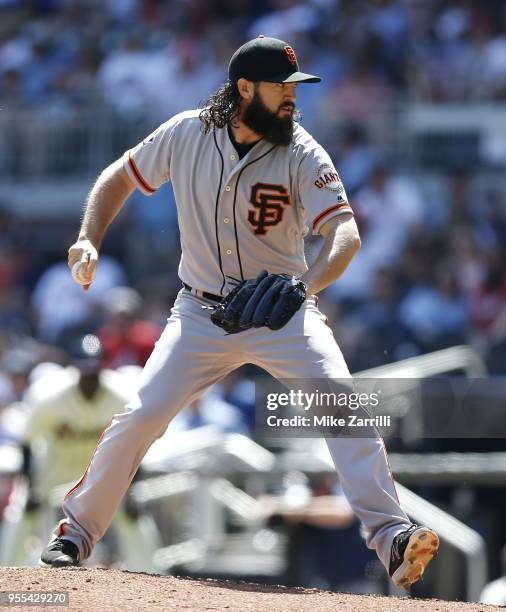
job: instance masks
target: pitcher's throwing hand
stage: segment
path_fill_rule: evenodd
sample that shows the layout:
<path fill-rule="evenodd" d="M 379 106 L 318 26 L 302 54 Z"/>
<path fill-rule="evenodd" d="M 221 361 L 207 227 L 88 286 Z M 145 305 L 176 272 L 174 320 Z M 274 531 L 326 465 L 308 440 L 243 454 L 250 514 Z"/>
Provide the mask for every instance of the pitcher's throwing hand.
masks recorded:
<path fill-rule="evenodd" d="M 87 291 L 95 278 L 98 260 L 98 251 L 89 240 L 79 240 L 69 248 L 68 255 L 68 264 L 71 270 L 72 277 L 75 282 L 83 286 L 83 290 Z"/>

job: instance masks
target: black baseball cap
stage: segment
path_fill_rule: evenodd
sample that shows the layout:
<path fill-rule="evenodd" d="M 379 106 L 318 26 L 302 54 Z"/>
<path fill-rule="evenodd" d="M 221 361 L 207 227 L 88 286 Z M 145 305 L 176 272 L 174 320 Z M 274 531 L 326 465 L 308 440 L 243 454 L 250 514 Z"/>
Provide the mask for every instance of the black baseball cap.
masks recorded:
<path fill-rule="evenodd" d="M 289 44 L 281 40 L 261 35 L 241 46 L 232 56 L 229 66 L 229 80 L 235 83 L 241 78 L 245 78 L 251 81 L 263 81 L 279 83 L 288 82 L 286 83 L 299 82 L 314 83 L 322 81 L 320 77 L 300 72 L 295 52 Z"/>

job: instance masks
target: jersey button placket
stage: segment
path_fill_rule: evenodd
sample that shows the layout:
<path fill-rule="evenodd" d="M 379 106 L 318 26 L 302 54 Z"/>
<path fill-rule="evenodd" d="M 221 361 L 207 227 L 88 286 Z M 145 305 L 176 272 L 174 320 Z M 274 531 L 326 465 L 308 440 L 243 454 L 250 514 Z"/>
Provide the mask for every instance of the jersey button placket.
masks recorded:
<path fill-rule="evenodd" d="M 234 256 L 235 250 L 231 248 L 235 238 L 233 227 L 233 178 L 229 176 L 230 183 L 225 184 L 221 208 L 223 228 L 222 233 L 225 259 L 224 262 L 224 269 L 225 275 L 234 277 L 237 276 Z M 228 157 L 231 159 L 232 155 Z"/>

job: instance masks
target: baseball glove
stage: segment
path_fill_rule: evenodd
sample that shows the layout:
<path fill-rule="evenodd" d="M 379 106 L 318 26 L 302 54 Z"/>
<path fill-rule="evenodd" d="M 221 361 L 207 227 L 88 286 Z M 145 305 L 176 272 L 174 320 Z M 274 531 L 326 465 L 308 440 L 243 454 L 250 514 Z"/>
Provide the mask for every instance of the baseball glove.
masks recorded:
<path fill-rule="evenodd" d="M 212 310 L 211 315 L 212 322 L 230 334 L 241 332 L 250 328 L 266 326 L 273 330 L 281 329 L 298 310 L 306 298 L 306 285 L 301 281 L 291 276 L 283 274 L 269 274 L 263 270 L 256 278 L 241 282 Z"/>

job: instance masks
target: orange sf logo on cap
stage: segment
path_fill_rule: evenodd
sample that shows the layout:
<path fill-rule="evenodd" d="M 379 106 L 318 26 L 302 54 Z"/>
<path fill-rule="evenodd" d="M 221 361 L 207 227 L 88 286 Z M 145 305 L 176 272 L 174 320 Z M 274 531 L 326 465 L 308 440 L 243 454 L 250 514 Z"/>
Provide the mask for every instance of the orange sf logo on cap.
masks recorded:
<path fill-rule="evenodd" d="M 284 50 L 289 60 L 293 65 L 297 65 L 297 59 L 294 51 L 291 46 L 285 44 L 284 49 Z"/>

